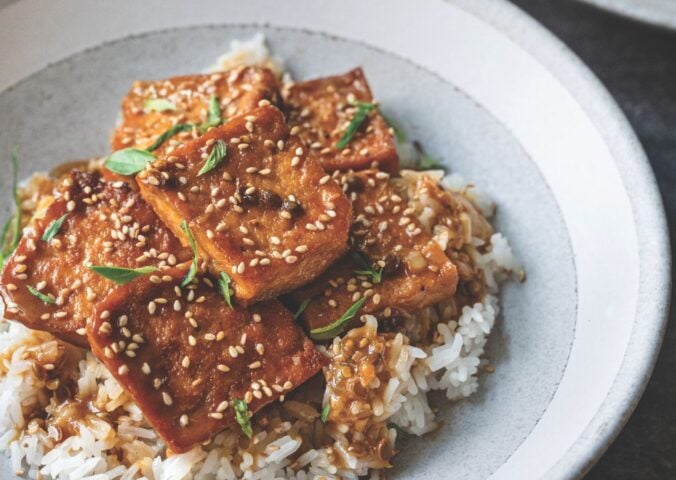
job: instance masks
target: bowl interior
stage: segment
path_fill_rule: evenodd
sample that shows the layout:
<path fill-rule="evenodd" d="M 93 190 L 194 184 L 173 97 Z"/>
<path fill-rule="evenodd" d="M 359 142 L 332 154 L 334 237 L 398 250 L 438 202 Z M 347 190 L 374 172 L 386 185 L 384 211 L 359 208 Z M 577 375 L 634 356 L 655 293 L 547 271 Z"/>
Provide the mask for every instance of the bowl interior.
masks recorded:
<path fill-rule="evenodd" d="M 45 68 L 0 94 L 0 153 L 7 159 L 13 144 L 21 145 L 21 177 L 68 160 L 106 154 L 110 132 L 116 120 L 120 100 L 135 79 L 151 79 L 201 71 L 227 49 L 230 39 L 247 38 L 263 30 L 273 51 L 298 80 L 340 72 L 362 65 L 385 112 L 401 126 L 409 138 L 420 140 L 430 153 L 442 159 L 448 170 L 462 174 L 491 196 L 498 204 L 496 228 L 507 236 L 529 275 L 525 284 L 507 284 L 502 297 L 503 313 L 498 327 L 489 340 L 488 352 L 497 372 L 481 377 L 479 391 L 467 401 L 454 404 L 441 403 L 443 428 L 425 438 L 407 440 L 395 461 L 394 478 L 429 478 L 434 475 L 462 479 L 487 478 L 520 446 L 545 410 L 562 377 L 574 338 L 577 297 L 574 257 L 567 229 L 553 194 L 537 168 L 507 128 L 462 91 L 440 77 L 408 61 L 366 45 L 306 31 L 252 26 L 221 26 L 172 29 L 118 40 L 83 52 Z M 0 188 L 7 193 L 0 201 L 5 216 L 10 210 L 9 175 L 0 176 Z"/>

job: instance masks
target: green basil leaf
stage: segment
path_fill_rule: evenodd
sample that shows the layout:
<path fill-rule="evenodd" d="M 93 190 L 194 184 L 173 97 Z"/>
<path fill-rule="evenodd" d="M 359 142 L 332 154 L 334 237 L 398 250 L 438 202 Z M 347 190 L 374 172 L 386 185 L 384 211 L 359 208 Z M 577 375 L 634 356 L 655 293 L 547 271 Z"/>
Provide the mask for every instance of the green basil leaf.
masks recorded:
<path fill-rule="evenodd" d="M 331 406 L 330 401 L 323 407 L 321 414 L 321 422 L 326 423 L 328 419 L 331 410 Z"/>
<path fill-rule="evenodd" d="M 244 400 L 240 399 L 234 399 L 232 403 L 235 411 L 235 415 L 237 423 L 239 424 L 244 434 L 251 440 L 253 433 L 251 424 L 250 420 L 251 416 L 248 406 Z"/>
<path fill-rule="evenodd" d="M 32 287 L 27 285 L 27 288 L 31 294 L 39 299 L 43 302 L 47 304 L 55 304 L 56 300 L 53 298 L 40 292 L 36 289 Z"/>
<path fill-rule="evenodd" d="M 198 266 L 198 255 L 196 246 L 194 238 L 191 232 L 186 220 L 184 219 L 181 224 L 181 228 L 186 236 L 189 244 L 192 250 L 193 256 L 190 268 L 188 272 L 182 281 L 181 286 L 184 287 L 191 283 L 195 276 L 197 272 Z"/>
<path fill-rule="evenodd" d="M 179 123 L 174 125 L 167 130 L 158 137 L 147 149 L 148 152 L 152 152 L 161 146 L 164 142 L 178 133 L 192 130 L 195 125 L 183 123 Z"/>
<path fill-rule="evenodd" d="M 48 242 L 50 241 L 57 235 L 61 228 L 63 223 L 67 217 L 69 213 L 66 213 L 51 223 L 42 235 L 41 240 Z"/>
<path fill-rule="evenodd" d="M 18 166 L 19 148 L 17 144 L 13 149 L 11 157 L 12 171 L 12 193 L 15 211 L 14 215 L 7 221 L 3 227 L 1 240 L 3 248 L 0 257 L 3 266 L 6 260 L 17 247 L 19 243 L 21 235 L 21 222 L 22 218 L 21 205 L 18 188 Z"/>
<path fill-rule="evenodd" d="M 305 299 L 300 305 L 295 313 L 293 317 L 294 321 L 298 320 L 298 319 L 310 303 L 311 299 Z"/>
<path fill-rule="evenodd" d="M 381 114 L 388 125 L 393 130 L 395 138 L 400 145 L 406 142 L 406 136 L 402 129 L 390 118 L 385 116 L 381 110 Z"/>
<path fill-rule="evenodd" d="M 218 140 L 214 145 L 209 155 L 204 164 L 200 170 L 197 175 L 200 176 L 205 174 L 214 169 L 225 158 L 227 151 L 227 146 L 222 140 Z"/>
<path fill-rule="evenodd" d="M 126 148 L 113 153 L 105 160 L 104 165 L 108 170 L 121 175 L 133 175 L 144 169 L 147 164 L 155 160 L 155 156 L 147 151 L 133 148 Z"/>
<path fill-rule="evenodd" d="M 345 324 L 355 316 L 366 300 L 366 297 L 362 297 L 353 304 L 339 319 L 324 327 L 314 329 L 310 331 L 310 337 L 315 340 L 326 340 L 331 339 L 343 332 Z"/>
<path fill-rule="evenodd" d="M 206 122 L 201 124 L 199 128 L 202 133 L 206 132 L 209 128 L 220 125 L 222 122 L 219 97 L 215 96 L 211 96 L 209 100 L 207 116 Z"/>
<path fill-rule="evenodd" d="M 137 278 L 154 272 L 158 270 L 157 267 L 151 266 L 147 266 L 134 269 L 112 266 L 90 266 L 89 269 L 102 276 L 112 281 L 118 285 L 123 285 Z"/>
<path fill-rule="evenodd" d="M 367 270 L 356 270 L 353 272 L 359 275 L 364 275 L 369 276 L 372 278 L 373 282 L 377 284 L 381 282 L 382 278 L 383 269 L 376 270 L 372 268 L 371 268 Z"/>
<path fill-rule="evenodd" d="M 439 160 L 426 154 L 424 154 L 419 162 L 419 167 L 421 170 L 425 170 L 440 169 L 445 170 L 444 166 L 443 166 Z"/>
<path fill-rule="evenodd" d="M 151 99 L 147 100 L 144 104 L 144 110 L 148 112 L 153 111 L 159 112 L 176 110 L 176 106 L 172 103 L 165 99 L 160 98 L 156 99 Z"/>
<path fill-rule="evenodd" d="M 233 309 L 231 297 L 232 293 L 230 287 L 231 279 L 227 273 L 221 271 L 219 279 L 219 287 L 222 294 L 228 306 Z"/>
<path fill-rule="evenodd" d="M 357 106 L 357 110 L 354 115 L 345 132 L 336 145 L 337 149 L 341 150 L 346 147 L 368 116 L 371 111 L 377 107 L 375 104 L 366 102 L 356 102 L 353 104 Z"/>

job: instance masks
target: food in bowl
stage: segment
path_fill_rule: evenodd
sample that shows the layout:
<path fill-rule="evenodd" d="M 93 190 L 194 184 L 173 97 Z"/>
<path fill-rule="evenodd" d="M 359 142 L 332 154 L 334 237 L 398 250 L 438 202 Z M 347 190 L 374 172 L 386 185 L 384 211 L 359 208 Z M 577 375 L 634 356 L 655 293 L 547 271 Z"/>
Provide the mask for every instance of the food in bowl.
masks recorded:
<path fill-rule="evenodd" d="M 16 474 L 45 478 L 355 478 L 390 466 L 402 435 L 422 435 L 439 427 L 427 396 L 437 389 L 452 401 L 467 397 L 478 388 L 478 376 L 493 369 L 483 351 L 498 314 L 498 287 L 504 279 L 523 275 L 507 243 L 489 222 L 495 208 L 478 190 L 455 175 L 448 175 L 382 115 L 361 69 L 325 78 L 293 83 L 265 53 L 261 37 L 221 60 L 214 72 L 135 83 L 122 102 L 122 117 L 112 136 L 110 156 L 66 165 L 49 175 L 37 174 L 16 190 L 17 212 L 6 228 L 0 289 L 3 311 L 0 417 L 0 442 L 10 453 Z M 246 63 L 247 51 L 258 51 L 259 64 Z"/>

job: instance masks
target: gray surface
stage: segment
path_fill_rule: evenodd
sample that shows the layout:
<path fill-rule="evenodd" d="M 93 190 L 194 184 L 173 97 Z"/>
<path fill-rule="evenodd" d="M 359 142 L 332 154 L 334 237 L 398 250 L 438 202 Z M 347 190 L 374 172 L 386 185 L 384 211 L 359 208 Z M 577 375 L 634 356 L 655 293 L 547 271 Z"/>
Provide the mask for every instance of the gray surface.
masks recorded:
<path fill-rule="evenodd" d="M 343 71 L 356 65 L 363 65 L 381 102 L 412 138 L 420 138 L 431 153 L 441 156 L 452 167 L 492 194 L 500 206 L 499 221 L 528 270 L 529 281 L 522 285 L 511 285 L 504 294 L 505 324 L 489 342 L 489 352 L 500 373 L 482 379 L 481 391 L 472 399 L 449 407 L 440 415 L 445 424 L 439 433 L 408 444 L 396 461 L 399 471 L 397 478 L 426 478 L 451 475 L 458 480 L 486 478 L 517 448 L 537 422 L 556 389 L 567 360 L 574 332 L 576 297 L 575 272 L 566 229 L 554 198 L 534 165 L 505 128 L 453 86 L 403 60 L 366 47 L 310 33 L 272 29 L 265 32 L 278 57 L 285 58 L 297 78 Z M 0 94 L 0 151 L 7 153 L 15 142 L 23 146 L 21 175 L 66 160 L 104 153 L 120 100 L 134 78 L 154 78 L 200 70 L 222 52 L 231 38 L 248 37 L 259 28 L 215 27 L 166 31 L 107 44 L 55 64 Z M 418 95 L 411 96 L 406 86 L 416 83 Z M 6 190 L 9 178 L 1 176 L 0 191 Z M 396 71 L 399 82 L 391 82 L 392 71 Z M 558 322 L 542 322 L 543 318 L 556 318 Z M 332 51 L 328 59 L 320 53 Z"/>
<path fill-rule="evenodd" d="M 618 101 L 640 138 L 656 174 L 669 219 L 672 240 L 675 236 L 676 218 L 676 33 L 657 29 L 608 14 L 580 4 L 555 0 L 514 0 L 514 2 L 536 18 L 568 44 L 595 72 Z M 672 324 L 668 328 L 663 347 L 654 374 L 638 407 L 626 427 L 606 454 L 588 475 L 588 479 L 660 479 L 673 478 L 676 474 L 676 336 L 676 326 Z M 672 311 L 670 321 L 676 317 L 676 311 Z"/>

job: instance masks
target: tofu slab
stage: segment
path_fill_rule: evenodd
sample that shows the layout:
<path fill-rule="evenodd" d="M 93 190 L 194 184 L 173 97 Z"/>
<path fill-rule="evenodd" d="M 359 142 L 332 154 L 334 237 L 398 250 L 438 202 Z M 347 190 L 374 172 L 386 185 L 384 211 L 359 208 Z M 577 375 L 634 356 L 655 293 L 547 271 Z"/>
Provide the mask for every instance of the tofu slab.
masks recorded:
<path fill-rule="evenodd" d="M 287 108 L 289 124 L 299 130 L 298 135 L 307 147 L 317 152 L 324 168 L 328 171 L 353 169 L 358 170 L 375 167 L 395 174 L 399 169 L 399 160 L 396 150 L 394 137 L 382 115 L 376 110 L 372 110 L 345 149 L 338 150 L 336 146 L 353 117 L 356 109 L 351 103 L 355 101 L 372 102 L 373 96 L 363 72 L 359 67 L 345 74 L 296 83 L 284 91 L 285 103 Z"/>
<path fill-rule="evenodd" d="M 233 401 L 237 399 L 247 402 L 249 411 L 253 413 L 291 391 L 317 373 L 326 363 L 324 357 L 294 322 L 291 313 L 276 300 L 259 303 L 247 309 L 240 307 L 230 308 L 209 277 L 199 277 L 184 289 L 179 286 L 187 270 L 177 267 L 163 273 L 164 279 L 158 283 L 145 276 L 114 290 L 97 307 L 93 321 L 88 328 L 88 336 L 93 351 L 134 399 L 150 423 L 174 451 L 181 452 L 229 427 L 240 428 L 235 418 Z"/>
<path fill-rule="evenodd" d="M 206 122 L 210 97 L 217 96 L 221 107 L 221 117 L 229 118 L 252 110 L 263 100 L 278 103 L 279 95 L 278 80 L 272 72 L 265 68 L 243 66 L 232 70 L 217 73 L 174 77 L 163 80 L 151 81 L 136 81 L 122 102 L 122 122 L 112 135 L 111 146 L 113 151 L 129 147 L 146 149 L 162 134 L 177 123 L 200 124 Z M 154 153 L 158 155 L 164 152 L 170 152 L 187 141 L 199 136 L 200 131 L 196 128 L 192 130 L 179 133 L 164 142 Z M 158 99 L 167 100 L 176 108 L 162 111 L 148 110 L 144 107 L 147 101 Z"/>
<path fill-rule="evenodd" d="M 186 241 L 180 222 L 185 219 L 203 257 L 209 259 L 212 273 L 226 272 L 233 278 L 235 295 L 243 304 L 274 297 L 310 281 L 345 252 L 351 219 L 351 206 L 339 185 L 328 176 L 314 156 L 300 145 L 295 137 L 289 136 L 282 112 L 272 106 L 266 106 L 232 119 L 224 125 L 213 129 L 198 139 L 147 166 L 136 178 L 142 195 L 171 229 Z M 225 158 L 209 172 L 198 175 L 217 142 L 223 142 L 227 150 Z"/>
<path fill-rule="evenodd" d="M 97 301 L 101 301 L 113 286 L 113 282 L 91 271 L 87 265 L 110 265 L 131 268 L 151 265 L 164 266 L 176 263 L 190 256 L 178 240 L 160 221 L 153 211 L 136 192 L 123 182 L 115 183 L 101 181 L 99 175 L 75 171 L 64 181 L 54 202 L 47 208 L 44 218 L 39 219 L 26 229 L 17 249 L 8 260 L 2 273 L 0 291 L 7 319 L 19 321 L 32 329 L 48 331 L 62 339 L 83 347 L 88 347 L 84 327 Z M 40 240 L 46 229 L 63 215 L 67 215 L 60 229 L 51 241 Z M 46 303 L 28 291 L 29 286 L 54 299 L 54 304 Z"/>
<path fill-rule="evenodd" d="M 393 179 L 385 172 L 369 170 L 339 175 L 340 182 L 352 200 L 355 217 L 351 232 L 352 252 L 339 260 L 314 282 L 293 292 L 291 296 L 295 304 L 311 299 L 302 316 L 308 328 L 313 329 L 328 325 L 337 320 L 360 298 L 367 297 L 359 314 L 373 314 L 386 318 L 398 313 L 410 313 L 454 296 L 459 276 L 456 267 L 418 221 L 408 201 L 406 187 L 400 179 Z M 367 267 L 383 272 L 381 280 L 378 284 L 372 276 L 355 273 Z"/>

